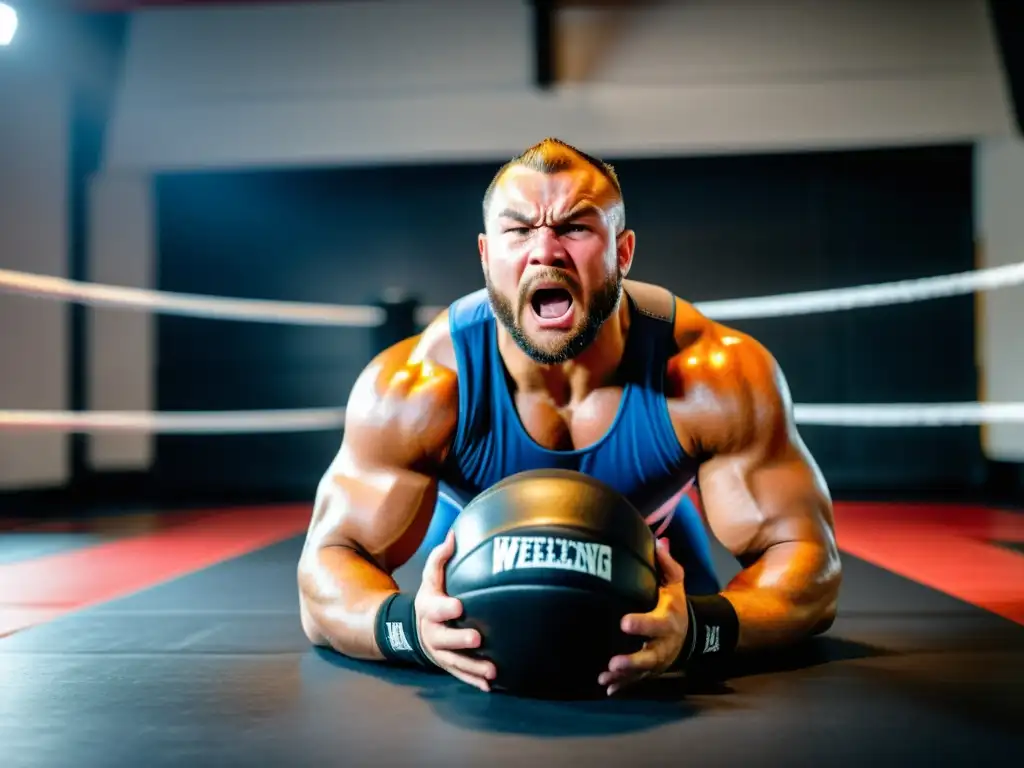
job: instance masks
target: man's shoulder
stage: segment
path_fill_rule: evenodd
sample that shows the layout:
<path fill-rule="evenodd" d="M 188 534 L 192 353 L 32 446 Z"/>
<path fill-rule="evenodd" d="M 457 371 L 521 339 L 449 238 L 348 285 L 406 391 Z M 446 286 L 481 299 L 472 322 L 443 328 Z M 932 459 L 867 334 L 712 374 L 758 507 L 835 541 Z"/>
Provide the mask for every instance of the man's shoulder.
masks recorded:
<path fill-rule="evenodd" d="M 494 319 L 486 289 L 481 289 L 461 296 L 439 310 L 419 333 L 405 339 L 378 353 L 360 376 L 365 386 L 372 379 L 374 392 L 387 391 L 390 384 L 411 385 L 417 391 L 423 388 L 451 400 L 455 398 L 458 365 L 455 347 L 455 336 L 472 326 Z"/>
<path fill-rule="evenodd" d="M 409 459 L 437 459 L 446 448 L 457 425 L 458 413 L 458 383 L 450 335 L 447 331 L 447 310 L 435 318 L 422 333 L 400 341 L 377 354 L 358 376 L 349 397 L 346 413 L 346 433 L 357 436 L 361 444 L 387 442 L 393 446 L 402 445 L 413 455 Z"/>
<path fill-rule="evenodd" d="M 768 349 L 751 335 L 709 318 L 690 302 L 675 296 L 675 314 L 673 332 L 677 349 L 670 361 L 670 368 L 676 375 L 677 381 L 698 381 L 719 391 L 753 388 L 758 391 L 770 391 L 776 388 L 777 364 Z"/>
<path fill-rule="evenodd" d="M 458 371 L 458 365 L 456 361 L 455 344 L 452 338 L 452 311 L 458 311 L 458 306 L 454 305 L 442 311 L 430 322 L 417 339 L 416 344 L 411 348 L 409 360 L 414 365 L 425 362 L 435 369 L 456 376 Z"/>
<path fill-rule="evenodd" d="M 780 368 L 768 349 L 750 335 L 710 319 L 689 303 L 679 299 L 676 306 L 675 337 L 677 350 L 668 362 L 666 388 L 675 425 L 689 442 L 700 446 L 700 453 L 711 454 L 739 449 L 755 441 L 772 439 L 786 426 L 790 408 L 789 391 Z"/>

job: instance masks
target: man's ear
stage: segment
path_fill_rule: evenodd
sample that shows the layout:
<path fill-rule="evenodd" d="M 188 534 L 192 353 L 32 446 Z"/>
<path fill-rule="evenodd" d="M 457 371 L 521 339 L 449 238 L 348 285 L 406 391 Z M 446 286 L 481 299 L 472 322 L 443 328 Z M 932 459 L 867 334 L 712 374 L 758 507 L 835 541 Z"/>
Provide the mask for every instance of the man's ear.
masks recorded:
<path fill-rule="evenodd" d="M 620 272 L 623 278 L 627 276 L 632 266 L 635 248 L 636 237 L 634 230 L 625 230 L 617 236 L 616 243 L 616 256 Z"/>
<path fill-rule="evenodd" d="M 486 272 L 488 265 L 489 256 L 487 235 L 481 232 L 478 236 L 478 248 L 481 259 L 481 265 Z"/>

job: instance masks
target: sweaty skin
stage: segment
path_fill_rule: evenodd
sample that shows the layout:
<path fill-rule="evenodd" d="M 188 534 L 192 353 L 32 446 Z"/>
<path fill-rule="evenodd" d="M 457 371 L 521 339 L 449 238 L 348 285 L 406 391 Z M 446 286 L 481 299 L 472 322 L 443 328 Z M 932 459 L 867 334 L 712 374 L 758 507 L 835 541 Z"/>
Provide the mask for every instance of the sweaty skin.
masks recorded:
<path fill-rule="evenodd" d="M 776 362 L 756 340 L 710 320 L 677 298 L 675 336 L 678 349 L 667 368 L 669 409 L 679 443 L 690 455 L 702 457 L 697 480 L 707 518 L 715 537 L 736 556 L 744 568 L 722 591 L 736 609 L 740 623 L 739 651 L 789 643 L 828 629 L 834 619 L 841 571 L 834 535 L 831 503 L 825 481 L 796 431 L 787 384 Z M 311 642 L 360 659 L 382 659 L 372 630 L 381 601 L 398 588 L 390 574 L 409 559 L 423 541 L 437 498 L 439 473 L 455 434 L 458 410 L 457 374 L 447 315 L 442 313 L 424 332 L 381 353 L 360 375 L 350 395 L 343 444 L 321 482 L 298 571 L 303 627 Z M 566 284 L 582 312 L 612 268 L 625 275 L 632 261 L 634 233 L 616 227 L 620 213 L 589 166 L 555 174 L 513 173 L 494 203 L 496 213 L 514 208 L 517 217 L 496 216 L 479 242 L 487 278 L 508 295 L 531 283 L 531 274 L 571 273 Z M 623 391 L 614 378 L 630 328 L 629 303 L 620 301 L 583 352 L 561 363 L 537 364 L 499 325 L 499 348 L 511 379 L 515 403 L 524 427 L 537 443 L 550 449 L 580 449 L 595 443 L 611 427 Z M 513 308 L 529 339 L 550 352 L 556 352 L 567 331 L 546 329 L 522 307 Z M 686 633 L 680 583 L 664 592 L 659 611 L 673 616 L 674 633 Z M 617 658 L 601 680 L 613 690 L 632 681 L 642 664 Z M 624 617 L 623 631 L 663 631 L 639 617 Z M 672 659 L 643 663 L 660 672 Z M 671 558 L 659 548 L 659 556 L 671 571 Z"/>

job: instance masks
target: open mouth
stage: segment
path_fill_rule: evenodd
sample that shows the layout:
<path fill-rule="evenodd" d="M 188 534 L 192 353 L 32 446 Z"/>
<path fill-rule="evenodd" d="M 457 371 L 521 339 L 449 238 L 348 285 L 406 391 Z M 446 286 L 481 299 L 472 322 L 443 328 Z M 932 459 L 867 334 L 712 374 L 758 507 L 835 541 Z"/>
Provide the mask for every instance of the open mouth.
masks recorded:
<path fill-rule="evenodd" d="M 573 297 L 565 288 L 552 287 L 538 289 L 533 295 L 531 302 L 532 309 L 539 319 L 552 321 L 562 319 L 568 315 L 573 305 Z"/>

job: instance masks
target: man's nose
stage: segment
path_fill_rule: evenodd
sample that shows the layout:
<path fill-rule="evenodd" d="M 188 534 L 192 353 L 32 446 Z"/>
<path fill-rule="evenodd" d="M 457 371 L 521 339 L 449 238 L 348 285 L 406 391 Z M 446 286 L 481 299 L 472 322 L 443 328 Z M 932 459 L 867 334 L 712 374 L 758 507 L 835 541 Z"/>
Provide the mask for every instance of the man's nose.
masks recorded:
<path fill-rule="evenodd" d="M 535 233 L 529 256 L 529 264 L 535 266 L 563 266 L 568 260 L 560 239 L 551 227 L 541 227 Z"/>

